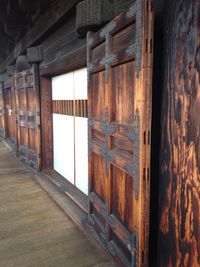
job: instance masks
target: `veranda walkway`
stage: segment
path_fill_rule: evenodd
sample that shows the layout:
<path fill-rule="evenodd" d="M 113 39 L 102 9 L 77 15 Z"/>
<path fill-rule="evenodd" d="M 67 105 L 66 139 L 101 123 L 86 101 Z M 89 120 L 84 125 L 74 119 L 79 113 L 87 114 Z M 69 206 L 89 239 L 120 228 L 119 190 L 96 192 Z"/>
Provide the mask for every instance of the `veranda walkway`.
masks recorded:
<path fill-rule="evenodd" d="M 109 267 L 113 266 L 109 259 L 90 242 L 87 238 L 76 226 L 62 211 L 54 202 L 51 198 L 31 176 L 27 170 L 15 159 L 4 144 L 0 141 L 0 267 L 76 267 L 88 267 L 92 266 L 101 267 Z"/>

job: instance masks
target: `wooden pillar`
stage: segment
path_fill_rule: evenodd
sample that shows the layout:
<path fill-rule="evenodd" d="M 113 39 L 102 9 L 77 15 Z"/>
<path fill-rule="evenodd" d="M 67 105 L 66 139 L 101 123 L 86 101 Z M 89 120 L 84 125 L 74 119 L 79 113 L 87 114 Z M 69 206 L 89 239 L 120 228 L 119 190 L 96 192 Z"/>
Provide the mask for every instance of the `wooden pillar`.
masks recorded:
<path fill-rule="evenodd" d="M 161 154 L 160 161 L 159 218 L 158 259 L 158 266 L 179 266 L 196 267 L 200 266 L 200 159 L 200 19 L 200 4 L 199 0 L 169 0 L 167 6 L 168 13 L 166 18 L 164 79 L 163 86 L 164 92 L 162 106 L 162 136 L 160 154 Z"/>
<path fill-rule="evenodd" d="M 53 154 L 53 143 L 52 122 L 52 96 L 51 83 L 51 79 L 47 77 L 42 77 L 40 78 L 40 82 L 41 110 L 41 116 L 42 136 L 42 168 L 45 172 L 52 169 L 53 159 L 52 160 Z"/>

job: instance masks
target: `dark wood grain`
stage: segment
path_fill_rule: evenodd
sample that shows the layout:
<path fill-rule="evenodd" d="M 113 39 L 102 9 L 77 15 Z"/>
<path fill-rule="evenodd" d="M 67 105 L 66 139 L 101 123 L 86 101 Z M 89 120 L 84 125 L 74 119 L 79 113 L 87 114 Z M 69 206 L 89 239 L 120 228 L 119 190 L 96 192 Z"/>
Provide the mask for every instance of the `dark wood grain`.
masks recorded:
<path fill-rule="evenodd" d="M 41 120 L 42 150 L 42 168 L 44 171 L 52 169 L 53 163 L 53 142 L 52 113 L 52 97 L 51 78 L 41 77 L 40 80 L 40 85 L 41 91 L 40 89 L 41 113 Z"/>
<path fill-rule="evenodd" d="M 24 71 L 16 73 L 14 78 L 15 80 L 16 102 L 18 122 L 17 123 L 17 156 L 26 163 L 32 167 L 39 171 L 41 170 L 41 127 L 40 104 L 40 97 L 39 78 L 38 65 L 33 63 L 32 67 Z"/>
<path fill-rule="evenodd" d="M 158 266 L 169 267 L 179 266 L 184 267 L 196 267 L 200 266 L 200 195 L 199 187 L 200 183 L 200 121 L 199 117 L 200 111 L 200 2 L 197 0 L 175 0 L 169 1 L 165 32 L 166 36 L 165 57 L 165 67 L 164 94 L 162 116 L 162 134 L 161 157 L 160 180 L 159 205 L 159 223 Z"/>

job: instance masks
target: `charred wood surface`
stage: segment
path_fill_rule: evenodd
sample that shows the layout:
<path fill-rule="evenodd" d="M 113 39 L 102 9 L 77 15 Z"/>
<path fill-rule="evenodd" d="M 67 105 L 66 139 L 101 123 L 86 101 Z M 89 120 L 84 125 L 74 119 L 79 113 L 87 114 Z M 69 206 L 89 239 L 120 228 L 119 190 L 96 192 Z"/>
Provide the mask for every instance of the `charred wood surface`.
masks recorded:
<path fill-rule="evenodd" d="M 174 0 L 169 2 L 168 7 L 169 12 L 167 16 L 166 31 L 164 96 L 163 102 L 162 119 L 162 140 L 161 151 L 160 188 L 159 203 L 160 207 L 159 222 L 158 266 L 179 266 L 196 267 L 200 266 L 200 177 L 200 121 L 199 117 L 200 111 L 200 2 L 197 0 Z"/>

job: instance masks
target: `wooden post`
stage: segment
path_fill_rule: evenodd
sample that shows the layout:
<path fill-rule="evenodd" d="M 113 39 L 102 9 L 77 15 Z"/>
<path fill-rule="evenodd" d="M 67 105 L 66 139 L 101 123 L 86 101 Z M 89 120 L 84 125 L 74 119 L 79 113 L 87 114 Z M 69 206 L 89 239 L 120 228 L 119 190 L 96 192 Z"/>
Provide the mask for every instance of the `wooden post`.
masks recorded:
<path fill-rule="evenodd" d="M 165 37 L 165 50 L 164 55 L 165 59 L 163 87 L 162 116 L 162 134 L 160 154 L 159 203 L 159 228 L 158 251 L 157 255 L 158 259 L 158 266 L 200 266 L 200 176 L 200 78 L 200 26 L 199 22 L 200 6 L 199 0 L 169 0 L 167 6 Z"/>

